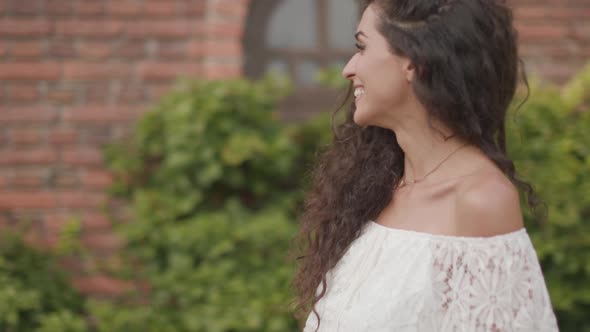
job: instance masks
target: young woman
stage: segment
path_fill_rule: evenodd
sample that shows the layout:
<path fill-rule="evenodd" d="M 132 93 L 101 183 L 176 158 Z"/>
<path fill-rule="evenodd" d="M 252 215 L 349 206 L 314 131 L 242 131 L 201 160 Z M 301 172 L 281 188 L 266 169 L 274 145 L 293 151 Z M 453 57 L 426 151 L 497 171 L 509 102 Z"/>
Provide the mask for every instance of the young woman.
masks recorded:
<path fill-rule="evenodd" d="M 536 252 L 524 227 L 519 201 L 519 189 L 527 192 L 530 208 L 536 208 L 537 201 L 530 185 L 517 178 L 514 165 L 506 156 L 504 120 L 508 107 L 515 94 L 518 72 L 517 33 L 513 27 L 511 10 L 501 0 L 364 0 L 363 13 L 356 35 L 358 51 L 342 71 L 354 90 L 354 102 L 345 122 L 335 130 L 333 143 L 320 159 L 313 173 L 312 186 L 307 196 L 298 239 L 306 245 L 294 283 L 298 293 L 297 312 L 305 331 L 352 331 L 558 331 L 557 324 Z"/>

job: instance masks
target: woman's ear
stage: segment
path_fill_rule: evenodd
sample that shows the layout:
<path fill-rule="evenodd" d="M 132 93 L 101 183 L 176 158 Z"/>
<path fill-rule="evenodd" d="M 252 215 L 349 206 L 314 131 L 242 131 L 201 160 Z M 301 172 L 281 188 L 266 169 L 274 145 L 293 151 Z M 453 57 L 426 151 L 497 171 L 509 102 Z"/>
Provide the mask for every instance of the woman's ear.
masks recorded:
<path fill-rule="evenodd" d="M 416 69 L 414 65 L 409 59 L 405 59 L 404 62 L 404 70 L 406 77 L 407 82 L 411 82 L 414 80 L 415 74 L 415 69 Z"/>

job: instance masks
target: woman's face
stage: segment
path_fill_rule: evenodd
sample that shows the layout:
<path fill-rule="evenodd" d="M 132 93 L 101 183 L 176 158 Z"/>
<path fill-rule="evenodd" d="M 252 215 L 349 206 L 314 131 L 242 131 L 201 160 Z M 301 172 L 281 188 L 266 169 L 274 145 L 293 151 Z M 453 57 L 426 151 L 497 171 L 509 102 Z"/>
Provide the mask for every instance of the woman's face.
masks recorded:
<path fill-rule="evenodd" d="M 403 113 L 411 92 L 410 81 L 413 77 L 413 71 L 409 59 L 391 54 L 386 40 L 376 29 L 378 17 L 374 5 L 369 5 L 363 14 L 355 36 L 357 40 L 357 52 L 349 61 L 343 70 L 342 75 L 353 82 L 354 86 L 356 110 L 354 116 L 355 123 L 362 126 L 372 125 L 386 127 Z"/>

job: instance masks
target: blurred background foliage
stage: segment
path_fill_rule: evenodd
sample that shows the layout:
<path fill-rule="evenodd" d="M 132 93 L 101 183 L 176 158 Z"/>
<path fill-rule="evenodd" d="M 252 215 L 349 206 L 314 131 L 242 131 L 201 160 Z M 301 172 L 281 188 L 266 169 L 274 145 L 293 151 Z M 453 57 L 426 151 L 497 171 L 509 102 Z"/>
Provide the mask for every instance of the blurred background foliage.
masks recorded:
<path fill-rule="evenodd" d="M 117 179 L 111 194 L 129 202 L 132 221 L 120 220 L 120 231 L 127 243 L 126 256 L 131 263 L 120 275 L 149 285 L 148 291 L 139 291 L 123 301 L 103 301 L 83 298 L 72 289 L 59 272 L 52 253 L 43 253 L 28 246 L 15 235 L 10 235 L 0 243 L 0 331 L 76 332 L 81 331 L 117 332 L 186 331 L 226 332 L 239 331 L 298 331 L 289 304 L 293 297 L 289 287 L 295 266 L 285 258 L 297 229 L 297 220 L 310 171 L 317 153 L 331 141 L 329 112 L 303 123 L 293 124 L 279 122 L 276 103 L 290 91 L 290 82 L 270 75 L 261 81 L 183 81 L 140 120 L 131 140 L 109 146 L 106 152 L 108 162 Z M 533 79 L 530 98 L 518 111 L 514 111 L 526 95 L 520 91 L 507 119 L 509 156 L 514 160 L 521 177 L 531 182 L 547 204 L 548 218 L 545 224 L 535 223 L 530 211 L 523 205 L 528 231 L 537 249 L 562 331 L 590 331 L 590 221 L 590 119 L 589 104 L 590 70 L 590 65 L 561 90 Z M 347 86 L 336 69 L 320 73 L 319 79 L 327 85 L 340 88 Z"/>
<path fill-rule="evenodd" d="M 7 332 L 33 331 L 40 332 L 72 332 L 85 331 L 87 326 L 84 318 L 85 308 L 85 299 L 70 286 L 64 273 L 61 269 L 54 256 L 46 253 L 24 241 L 19 231 L 4 229 L 0 233 L 0 331 Z"/>

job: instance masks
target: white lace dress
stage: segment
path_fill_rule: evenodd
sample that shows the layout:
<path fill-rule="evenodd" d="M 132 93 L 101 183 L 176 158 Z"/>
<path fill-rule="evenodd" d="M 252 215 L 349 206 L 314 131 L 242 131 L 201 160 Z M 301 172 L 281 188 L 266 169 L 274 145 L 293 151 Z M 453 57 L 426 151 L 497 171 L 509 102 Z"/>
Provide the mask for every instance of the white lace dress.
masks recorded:
<path fill-rule="evenodd" d="M 353 242 L 344 256 L 327 275 L 327 292 L 315 306 L 321 318 L 320 332 L 348 331 L 353 332 L 425 332 L 438 331 L 469 332 L 488 331 L 492 332 L 525 331 L 559 331 L 536 252 L 525 229 L 492 237 L 479 238 L 436 235 L 387 227 L 370 220 L 364 227 L 361 236 Z M 306 321 L 304 332 L 316 331 L 317 317 L 312 311 Z"/>

